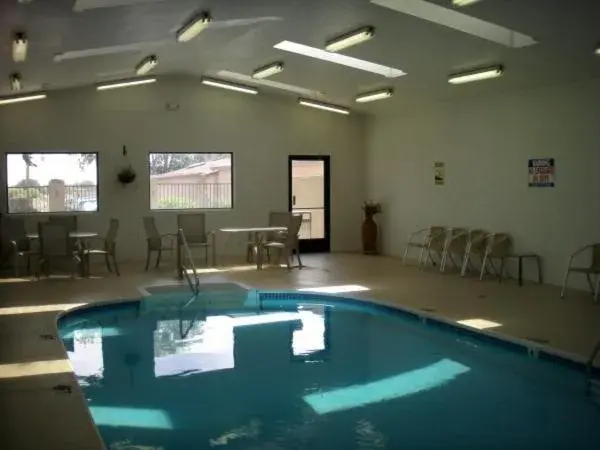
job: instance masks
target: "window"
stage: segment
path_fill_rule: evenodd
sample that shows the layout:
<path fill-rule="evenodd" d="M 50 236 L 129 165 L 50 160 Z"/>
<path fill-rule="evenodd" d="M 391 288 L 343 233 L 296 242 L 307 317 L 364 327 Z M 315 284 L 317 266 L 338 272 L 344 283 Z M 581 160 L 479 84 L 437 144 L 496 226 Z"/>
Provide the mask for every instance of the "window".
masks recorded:
<path fill-rule="evenodd" d="M 10 153 L 6 155 L 8 213 L 36 213 L 98 211 L 98 153 Z"/>
<path fill-rule="evenodd" d="M 150 153 L 149 157 L 150 177 L 150 197 L 151 209 L 158 210 L 204 209 L 232 209 L 232 153 Z"/>

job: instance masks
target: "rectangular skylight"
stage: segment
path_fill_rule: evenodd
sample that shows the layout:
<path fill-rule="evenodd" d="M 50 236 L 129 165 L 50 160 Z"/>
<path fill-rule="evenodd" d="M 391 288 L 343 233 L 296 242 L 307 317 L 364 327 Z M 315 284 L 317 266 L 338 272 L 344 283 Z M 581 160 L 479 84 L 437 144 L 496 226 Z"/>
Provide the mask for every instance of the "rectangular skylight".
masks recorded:
<path fill-rule="evenodd" d="M 498 25 L 465 14 L 424 0 L 369 0 L 373 4 L 387 8 L 456 30 L 513 48 L 518 48 L 533 45 L 538 42 L 532 37 Z"/>
<path fill-rule="evenodd" d="M 286 40 L 275 45 L 274 48 L 285 51 L 349 67 L 377 74 L 389 78 L 395 78 L 406 74 L 402 70 L 367 61 L 336 53 L 331 52 L 317 48 Z"/>

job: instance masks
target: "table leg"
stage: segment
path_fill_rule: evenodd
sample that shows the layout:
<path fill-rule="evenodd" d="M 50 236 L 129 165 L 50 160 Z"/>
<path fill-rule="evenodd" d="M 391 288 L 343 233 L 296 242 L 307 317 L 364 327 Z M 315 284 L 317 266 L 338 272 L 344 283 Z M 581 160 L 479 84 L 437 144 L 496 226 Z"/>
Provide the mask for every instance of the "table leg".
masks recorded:
<path fill-rule="evenodd" d="M 176 263 L 177 279 L 182 280 L 184 276 L 183 272 L 182 255 L 182 243 L 180 234 L 178 231 L 177 235 L 176 244 Z"/>
<path fill-rule="evenodd" d="M 216 267 L 217 263 L 217 259 L 216 244 L 217 239 L 216 238 L 217 234 L 218 233 L 214 232 L 211 234 L 212 244 L 212 266 L 215 267 Z"/>
<path fill-rule="evenodd" d="M 536 256 L 536 259 L 538 267 L 538 282 L 539 284 L 543 284 L 542 267 L 541 260 L 540 256 Z"/>
<path fill-rule="evenodd" d="M 519 256 L 518 259 L 518 285 L 522 287 L 523 281 L 522 264 L 523 258 Z"/>

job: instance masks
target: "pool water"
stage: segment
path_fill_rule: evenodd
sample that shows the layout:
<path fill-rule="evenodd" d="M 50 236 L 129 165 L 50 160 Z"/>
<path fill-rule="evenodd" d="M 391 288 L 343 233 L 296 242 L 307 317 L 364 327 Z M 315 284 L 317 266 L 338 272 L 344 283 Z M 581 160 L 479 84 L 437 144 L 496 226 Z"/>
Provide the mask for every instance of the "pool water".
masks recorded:
<path fill-rule="evenodd" d="M 540 360 L 373 307 L 334 299 L 323 304 L 323 298 L 259 302 L 255 294 L 223 293 L 192 298 L 179 294 L 155 296 L 136 302 L 77 311 L 62 318 L 58 326 L 93 417 L 108 450 L 293 449 L 600 449 L 600 409 L 584 395 L 583 375 L 576 370 Z"/>

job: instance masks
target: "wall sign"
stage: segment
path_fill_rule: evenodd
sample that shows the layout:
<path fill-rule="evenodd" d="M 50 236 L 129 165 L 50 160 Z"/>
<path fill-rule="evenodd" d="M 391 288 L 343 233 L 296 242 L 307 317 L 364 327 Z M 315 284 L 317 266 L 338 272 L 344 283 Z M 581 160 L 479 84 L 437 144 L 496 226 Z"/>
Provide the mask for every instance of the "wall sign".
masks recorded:
<path fill-rule="evenodd" d="M 437 161 L 439 162 L 434 162 L 434 183 L 436 186 L 440 186 L 445 185 L 445 162 L 441 162 Z"/>
<path fill-rule="evenodd" d="M 554 158 L 536 158 L 534 159 L 529 159 L 528 164 L 528 187 L 555 187 L 555 162 Z"/>

